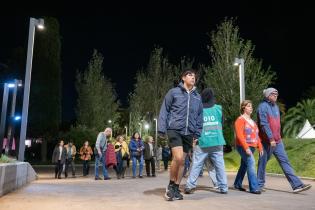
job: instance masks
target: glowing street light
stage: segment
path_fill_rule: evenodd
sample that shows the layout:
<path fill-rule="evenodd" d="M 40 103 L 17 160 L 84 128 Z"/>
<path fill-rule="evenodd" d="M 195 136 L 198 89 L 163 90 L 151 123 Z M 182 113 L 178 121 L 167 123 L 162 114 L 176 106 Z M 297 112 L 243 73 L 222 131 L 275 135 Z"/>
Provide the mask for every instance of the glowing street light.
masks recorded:
<path fill-rule="evenodd" d="M 239 68 L 239 76 L 240 92 L 240 103 L 245 100 L 245 81 L 244 76 L 245 78 L 244 73 L 244 59 L 242 58 L 235 58 L 234 62 L 234 66 L 238 66 Z"/>

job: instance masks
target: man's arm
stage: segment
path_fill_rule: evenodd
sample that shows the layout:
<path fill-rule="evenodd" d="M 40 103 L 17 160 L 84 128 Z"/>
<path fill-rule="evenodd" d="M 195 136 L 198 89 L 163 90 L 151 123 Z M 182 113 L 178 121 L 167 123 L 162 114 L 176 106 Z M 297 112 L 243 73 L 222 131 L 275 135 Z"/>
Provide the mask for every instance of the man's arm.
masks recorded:
<path fill-rule="evenodd" d="M 100 143 L 102 136 L 101 132 L 100 134 L 99 132 L 95 146 L 98 152 L 98 154 L 102 154 L 100 147 Z"/>
<path fill-rule="evenodd" d="M 158 129 L 159 133 L 161 133 L 165 134 L 167 129 L 167 121 L 170 110 L 172 104 L 173 98 L 171 90 L 169 90 L 169 91 L 166 95 L 162 104 L 160 111 L 158 125 Z"/>
<path fill-rule="evenodd" d="M 259 123 L 262 130 L 267 136 L 270 141 L 274 141 L 274 140 L 267 117 L 268 113 L 267 112 L 267 107 L 263 104 L 261 104 L 258 109 L 258 113 Z"/>

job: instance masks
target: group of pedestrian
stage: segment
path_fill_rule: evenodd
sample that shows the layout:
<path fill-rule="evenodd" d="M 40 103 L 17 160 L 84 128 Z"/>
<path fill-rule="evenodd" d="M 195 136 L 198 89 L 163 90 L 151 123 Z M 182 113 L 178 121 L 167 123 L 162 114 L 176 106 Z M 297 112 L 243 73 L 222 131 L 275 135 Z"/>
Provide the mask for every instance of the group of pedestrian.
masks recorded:
<path fill-rule="evenodd" d="M 210 177 L 219 193 L 224 194 L 228 194 L 228 186 L 223 155 L 223 147 L 226 143 L 223 134 L 223 124 L 224 122 L 222 106 L 215 103 L 214 91 L 210 88 L 204 89 L 200 96 L 195 87 L 196 77 L 195 71 L 191 69 L 186 69 L 181 76 L 181 81 L 178 86 L 169 90 L 165 97 L 161 107 L 159 118 L 159 134 L 161 138 L 166 138 L 167 135 L 173 157 L 172 159 L 169 184 L 166 188 L 165 199 L 169 201 L 178 200 L 182 200 L 183 196 L 179 188 L 183 175 L 187 155 L 192 153 L 192 164 L 184 191 L 187 194 L 191 194 L 196 190 L 197 182 L 206 161 Z M 249 192 L 255 194 L 261 194 L 265 189 L 265 177 L 266 165 L 272 154 L 276 157 L 294 192 L 296 193 L 310 189 L 311 185 L 305 184 L 295 175 L 286 153 L 284 147 L 280 133 L 280 115 L 279 108 L 276 103 L 278 95 L 278 91 L 273 88 L 268 88 L 263 91 L 264 99 L 260 104 L 257 111 L 258 121 L 258 126 L 252 119 L 253 105 L 250 100 L 246 100 L 241 103 L 240 116 L 235 120 L 236 148 L 241 157 L 241 164 L 236 176 L 234 183 L 234 189 L 242 191 L 246 191 L 242 184 L 246 172 L 249 183 Z M 258 148 L 259 154 L 258 169 L 256 174 L 254 153 Z"/>

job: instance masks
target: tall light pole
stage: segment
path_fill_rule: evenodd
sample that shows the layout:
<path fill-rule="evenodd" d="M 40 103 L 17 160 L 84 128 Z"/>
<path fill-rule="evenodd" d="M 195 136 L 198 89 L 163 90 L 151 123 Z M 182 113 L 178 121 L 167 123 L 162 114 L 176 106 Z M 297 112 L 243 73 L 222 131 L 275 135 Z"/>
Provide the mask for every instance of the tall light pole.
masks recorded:
<path fill-rule="evenodd" d="M 142 123 L 137 123 L 140 125 L 140 129 L 139 133 L 141 138 L 142 138 L 142 134 L 141 136 L 142 132 L 141 134 L 142 130 Z"/>
<path fill-rule="evenodd" d="M 147 123 L 145 123 L 144 127 L 146 131 L 146 135 L 148 135 L 148 130 L 150 127 L 151 126 Z"/>
<path fill-rule="evenodd" d="M 3 143 L 5 128 L 6 120 L 7 110 L 7 106 L 9 91 L 8 83 L 5 83 L 4 86 L 3 98 L 2 107 L 1 116 L 0 133 L 0 147 L 1 151 L 0 154 L 0 158 L 2 155 Z"/>
<path fill-rule="evenodd" d="M 126 131 L 126 139 L 127 141 L 128 134 L 128 130 L 127 126 L 124 127 Z"/>
<path fill-rule="evenodd" d="M 27 56 L 26 67 L 24 91 L 23 100 L 22 112 L 21 127 L 20 137 L 19 144 L 19 151 L 18 160 L 20 161 L 24 161 L 25 144 L 27 128 L 28 113 L 29 103 L 30 88 L 31 82 L 31 72 L 32 68 L 33 52 L 34 43 L 35 29 L 37 26 L 40 30 L 44 28 L 44 21 L 45 20 L 41 19 L 30 18 L 29 30 L 28 45 Z"/>
<path fill-rule="evenodd" d="M 157 135 L 157 118 L 154 118 L 155 124 L 155 146 L 157 149 L 157 140 L 158 142 Z"/>
<path fill-rule="evenodd" d="M 240 92 L 240 105 L 245 99 L 245 77 L 244 73 L 245 75 L 244 68 L 244 59 L 242 58 L 235 58 L 234 62 L 234 66 L 238 66 L 239 68 L 239 76 Z"/>
<path fill-rule="evenodd" d="M 6 149 L 6 154 L 8 155 L 12 149 L 12 147 L 14 136 L 14 125 L 16 120 L 14 119 L 15 115 L 16 99 L 18 87 L 21 87 L 22 85 L 22 81 L 20 80 L 15 79 L 14 82 L 15 83 L 9 84 L 9 87 L 15 88 L 13 89 L 13 93 L 11 107 L 11 111 L 9 120 L 9 124 L 8 128 L 7 137 L 9 144 L 9 146 L 7 150 Z"/>

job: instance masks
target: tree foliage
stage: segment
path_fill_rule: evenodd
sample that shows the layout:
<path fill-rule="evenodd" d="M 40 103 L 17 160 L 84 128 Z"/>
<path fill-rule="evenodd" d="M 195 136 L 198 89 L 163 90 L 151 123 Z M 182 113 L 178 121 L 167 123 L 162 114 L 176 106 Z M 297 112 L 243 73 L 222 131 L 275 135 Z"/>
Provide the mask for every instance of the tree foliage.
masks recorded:
<path fill-rule="evenodd" d="M 83 72 L 77 72 L 76 79 L 76 88 L 78 95 L 76 112 L 77 116 L 77 121 L 80 126 L 85 126 L 89 129 L 99 131 L 104 130 L 105 126 L 113 127 L 107 120 L 111 120 L 114 124 L 118 116 L 117 111 L 118 107 L 118 103 L 116 93 L 114 89 L 113 85 L 110 80 L 103 75 L 103 56 L 95 50 L 94 51 L 91 59 L 89 62 L 87 69 Z"/>
<path fill-rule="evenodd" d="M 234 60 L 237 57 L 244 59 L 245 79 L 245 91 L 246 99 L 252 100 L 255 108 L 262 98 L 262 91 L 274 81 L 275 77 L 275 73 L 269 70 L 271 68 L 263 69 L 261 60 L 254 58 L 253 54 L 254 52 L 254 47 L 250 41 L 242 39 L 239 34 L 239 28 L 234 23 L 233 19 L 223 21 L 211 35 L 211 42 L 212 46 L 209 48 L 212 61 L 212 65 L 208 67 L 204 66 L 205 75 L 204 80 L 205 85 L 214 89 L 215 95 L 218 103 L 222 105 L 223 107 L 225 119 L 225 130 L 226 138 L 228 142 L 233 138 L 232 126 L 234 121 L 240 113 L 239 109 L 240 105 L 239 98 L 239 79 L 237 67 L 233 66 Z"/>
<path fill-rule="evenodd" d="M 298 102 L 296 106 L 289 109 L 282 119 L 283 123 L 283 132 L 286 137 L 293 137 L 295 138 L 300 130 L 302 129 L 304 125 L 306 120 L 309 120 L 310 124 L 313 125 L 315 124 L 315 99 L 307 99 L 305 100 L 300 101 L 302 102 Z"/>
<path fill-rule="evenodd" d="M 147 122 L 153 124 L 149 127 L 154 127 L 153 120 L 155 118 L 157 118 L 160 110 L 161 104 L 168 90 L 178 84 L 179 78 L 179 73 L 182 66 L 191 66 L 191 62 L 186 59 L 182 59 L 181 63 L 177 65 L 171 64 L 167 58 L 163 56 L 163 48 L 156 48 L 152 51 L 148 65 L 145 71 L 140 71 L 137 73 L 136 80 L 135 89 L 133 93 L 129 97 L 131 117 L 130 124 L 130 132 L 139 131 L 140 127 L 139 123 L 143 120 Z"/>
<path fill-rule="evenodd" d="M 35 35 L 33 64 L 32 71 L 32 75 L 28 121 L 29 128 L 27 136 L 43 136 L 50 135 L 52 136 L 57 135 L 61 119 L 61 39 L 59 29 L 59 24 L 57 19 L 48 16 L 45 20 L 45 30 L 39 32 Z"/>

